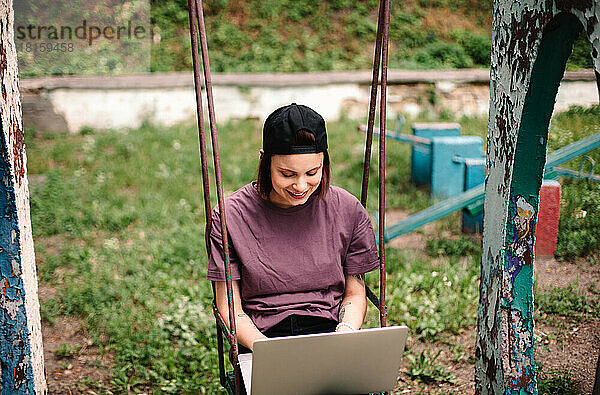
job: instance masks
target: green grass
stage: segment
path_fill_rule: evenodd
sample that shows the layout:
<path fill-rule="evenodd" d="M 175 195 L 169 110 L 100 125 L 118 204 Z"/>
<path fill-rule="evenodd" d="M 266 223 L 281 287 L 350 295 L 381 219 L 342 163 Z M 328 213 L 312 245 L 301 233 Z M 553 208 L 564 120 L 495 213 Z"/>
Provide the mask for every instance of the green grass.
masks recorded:
<path fill-rule="evenodd" d="M 407 325 L 414 336 L 425 339 L 433 339 L 442 332 L 460 333 L 462 329 L 476 323 L 480 255 L 466 255 L 466 259 L 460 261 L 458 257 L 446 257 L 436 260 L 425 258 L 410 250 L 391 249 L 387 251 L 386 266 L 388 275 L 387 282 L 387 302 L 390 323 Z"/>
<path fill-rule="evenodd" d="M 481 249 L 480 242 L 477 242 L 466 236 L 462 235 L 456 239 L 429 239 L 426 243 L 426 253 L 430 256 L 434 257 L 439 256 L 445 256 L 458 257 L 476 254 L 481 254 Z"/>
<path fill-rule="evenodd" d="M 536 290 L 535 295 L 535 303 L 539 314 L 543 313 L 566 317 L 585 318 L 600 317 L 600 308 L 597 303 L 585 295 L 584 292 L 577 288 L 577 284 L 570 284 L 565 288 L 555 287 L 551 287 L 547 289 Z"/>
<path fill-rule="evenodd" d="M 99 350 L 114 356 L 110 388 L 114 392 L 219 393 L 214 321 L 210 307 L 213 292 L 205 277 L 207 262 L 204 243 L 204 213 L 196 128 L 187 124 L 166 128 L 146 124 L 138 129 L 97 132 L 88 128 L 81 134 L 44 133 L 28 130 L 26 136 L 32 219 L 39 279 L 43 285 L 57 288 L 56 295 L 40 305 L 43 319 L 50 324 L 60 316 L 80 316 Z M 445 231 L 454 236 L 429 242 L 428 255 L 411 250 L 386 249 L 388 323 L 408 325 L 413 336 L 430 342 L 443 333 L 458 333 L 476 322 L 480 249 L 473 240 L 458 236 L 456 220 L 441 221 Z M 261 137 L 260 126 L 255 120 L 228 122 L 219 126 L 221 159 L 225 193 L 230 193 L 253 179 L 256 172 Z M 333 182 L 358 196 L 360 192 L 364 143 L 364 136 L 356 131 L 357 121 L 344 119 L 328 124 Z M 386 198 L 388 207 L 416 211 L 431 205 L 427 192 L 409 185 L 410 148 L 406 144 L 390 141 L 386 144 L 387 154 Z M 464 117 L 459 120 L 467 134 L 485 134 L 486 119 Z M 377 159 L 374 153 L 369 192 L 368 211 L 377 210 Z M 369 308 L 366 326 L 377 326 L 377 310 Z M 369 274 L 367 280 L 377 293 L 378 274 Z M 58 353 L 65 355 L 77 352 L 64 346 Z M 559 303 L 549 294 L 547 306 Z M 535 302 L 543 305 L 545 296 L 538 296 Z M 578 311 L 579 302 L 575 299 L 573 310 Z M 217 202 L 213 191 L 212 204 Z"/>

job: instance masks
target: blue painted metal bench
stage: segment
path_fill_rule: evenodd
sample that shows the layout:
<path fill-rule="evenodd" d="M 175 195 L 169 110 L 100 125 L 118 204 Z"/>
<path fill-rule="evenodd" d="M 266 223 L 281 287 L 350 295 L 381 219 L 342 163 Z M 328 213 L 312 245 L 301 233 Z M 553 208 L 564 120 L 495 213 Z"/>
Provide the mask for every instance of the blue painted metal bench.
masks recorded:
<path fill-rule="evenodd" d="M 460 124 L 413 124 L 413 135 L 399 133 L 386 130 L 385 137 L 412 145 L 411 170 L 411 178 L 417 186 L 429 186 L 431 195 L 434 199 L 444 199 L 462 193 L 465 189 L 465 163 L 471 163 L 475 160 L 483 160 L 483 142 L 481 138 L 476 136 L 460 136 Z M 361 125 L 358 130 L 365 132 L 367 126 Z M 470 185 L 476 181 L 471 175 L 472 180 Z M 478 183 L 483 183 L 484 179 L 482 177 Z M 375 133 L 379 133 L 379 129 L 374 129 Z"/>
<path fill-rule="evenodd" d="M 484 185 L 482 184 L 458 195 L 447 199 L 415 214 L 385 229 L 385 243 L 397 237 L 417 229 L 426 224 L 442 218 L 458 210 L 465 208 L 469 208 L 471 213 L 475 213 L 483 207 L 484 193 Z M 560 176 L 574 171 L 565 172 L 559 165 L 584 154 L 596 148 L 600 147 L 600 132 L 555 151 L 548 155 L 546 164 L 544 170 L 545 171 L 544 178 L 549 179 L 556 179 Z M 595 180 L 600 177 L 591 174 L 586 177 Z"/>

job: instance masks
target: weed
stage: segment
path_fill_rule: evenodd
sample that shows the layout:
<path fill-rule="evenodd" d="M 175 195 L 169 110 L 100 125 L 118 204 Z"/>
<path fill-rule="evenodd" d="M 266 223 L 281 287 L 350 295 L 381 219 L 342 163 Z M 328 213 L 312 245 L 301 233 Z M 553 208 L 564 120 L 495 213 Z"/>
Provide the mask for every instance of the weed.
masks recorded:
<path fill-rule="evenodd" d="M 557 246 L 557 256 L 566 260 L 589 256 L 591 260 L 598 259 L 598 252 L 600 248 L 600 184 L 584 180 L 561 180 L 561 208 Z M 573 106 L 567 111 L 557 114 L 552 120 L 549 133 L 548 148 L 552 151 L 577 141 L 598 132 L 600 113 L 600 104 L 587 108 Z M 562 166 L 579 171 L 582 158 L 577 158 L 568 162 Z M 596 149 L 586 155 L 596 163 L 600 163 L 600 150 Z"/>
<path fill-rule="evenodd" d="M 573 50 L 568 60 L 567 65 L 567 70 L 575 70 L 585 68 L 589 69 L 594 67 L 590 49 L 590 43 L 584 31 L 582 31 L 578 37 L 574 44 Z"/>
<path fill-rule="evenodd" d="M 580 387 L 580 383 L 573 377 L 569 371 L 561 369 L 557 369 L 555 370 L 549 370 L 548 372 L 542 371 L 538 373 L 538 393 L 542 395 L 577 395 L 584 394 Z"/>
<path fill-rule="evenodd" d="M 425 383 L 442 382 L 454 383 L 454 375 L 446 370 L 440 363 L 436 362 L 437 359 L 441 353 L 441 350 L 432 356 L 428 351 L 424 350 L 416 357 L 411 354 L 406 354 L 409 361 L 409 367 L 406 373 L 413 379 L 421 381 Z"/>
<path fill-rule="evenodd" d="M 439 333 L 446 331 L 459 334 L 462 328 L 474 324 L 476 319 L 476 300 L 478 292 L 479 257 L 472 257 L 466 267 L 459 263 L 457 258 L 440 261 L 439 266 L 433 269 L 430 263 L 414 255 L 396 250 L 389 249 L 386 265 L 389 269 L 387 282 L 390 293 L 388 297 L 389 314 L 390 320 L 396 323 L 407 325 L 418 338 L 433 338 Z"/>
<path fill-rule="evenodd" d="M 106 387 L 101 381 L 92 379 L 88 376 L 86 376 L 86 377 L 80 380 L 79 383 L 84 386 L 88 388 L 90 388 L 103 391 L 103 392 L 107 392 L 107 388 Z"/>
<path fill-rule="evenodd" d="M 78 345 L 72 346 L 66 343 L 62 343 L 55 351 L 55 354 L 57 358 L 68 358 L 72 357 L 78 353 L 81 348 L 82 347 Z"/>
<path fill-rule="evenodd" d="M 469 363 L 474 363 L 475 359 L 473 353 L 469 351 L 467 347 L 463 345 L 458 343 L 453 343 L 455 344 L 450 344 L 450 350 L 452 354 L 451 360 L 458 363 L 462 362 Z"/>
<path fill-rule="evenodd" d="M 41 319 L 46 321 L 52 325 L 55 323 L 56 318 L 60 315 L 61 305 L 60 301 L 56 298 L 46 300 L 40 304 L 40 311 Z"/>
<path fill-rule="evenodd" d="M 563 181 L 561 192 L 561 213 L 559 223 L 559 231 L 557 239 L 557 256 L 567 260 L 580 256 L 596 255 L 600 247 L 600 186 L 594 182 L 582 180 Z"/>
<path fill-rule="evenodd" d="M 94 133 L 94 129 L 91 127 L 86 125 L 81 127 L 79 133 L 82 135 L 90 135 Z"/>

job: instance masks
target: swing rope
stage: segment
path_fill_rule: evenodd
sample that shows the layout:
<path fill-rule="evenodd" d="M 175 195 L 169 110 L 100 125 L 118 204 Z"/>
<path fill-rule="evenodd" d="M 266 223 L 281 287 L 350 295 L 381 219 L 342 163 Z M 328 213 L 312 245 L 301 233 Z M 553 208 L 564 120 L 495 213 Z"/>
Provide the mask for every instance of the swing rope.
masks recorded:
<path fill-rule="evenodd" d="M 237 395 L 241 394 L 241 375 L 238 362 L 238 344 L 236 331 L 234 306 L 225 209 L 222 182 L 218 140 L 215 117 L 214 104 L 202 0 L 188 0 L 188 5 L 195 89 L 197 108 L 198 135 L 200 146 L 200 151 L 206 220 L 205 233 L 205 242 L 208 250 L 211 225 L 211 205 L 206 138 L 203 109 L 202 84 L 200 69 L 200 54 L 198 48 L 198 35 L 200 40 L 203 73 L 207 99 L 211 140 L 213 149 L 213 158 L 225 264 L 225 270 L 230 327 L 228 328 L 216 307 L 216 291 L 213 283 L 213 310 L 216 319 L 220 378 L 221 384 L 232 391 Z M 378 85 L 381 85 L 380 100 L 380 130 L 385 130 L 386 116 L 387 74 L 390 12 L 390 0 L 380 0 L 378 18 L 378 22 L 370 100 L 361 196 L 361 205 L 366 206 L 374 121 Z M 380 133 L 379 148 L 379 210 L 381 214 L 379 220 L 380 291 L 379 299 L 368 286 L 366 286 L 367 296 L 379 308 L 381 327 L 386 326 L 387 310 L 385 303 L 385 288 L 386 284 L 384 236 L 385 218 L 385 135 Z M 223 334 L 230 344 L 230 360 L 234 368 L 234 384 L 232 389 L 225 372 L 223 350 Z M 381 83 L 378 82 L 381 65 Z"/>
<path fill-rule="evenodd" d="M 373 69 L 365 152 L 361 198 L 361 204 L 366 208 L 367 195 L 368 188 L 373 131 L 380 64 L 381 64 L 380 126 L 380 130 L 385 130 L 386 118 L 387 73 L 389 33 L 390 11 L 390 0 L 380 0 L 377 31 Z M 368 286 L 366 286 L 367 296 L 375 305 L 379 307 L 381 328 L 386 326 L 387 314 L 387 309 L 385 302 L 386 273 L 385 268 L 385 240 L 384 236 L 385 220 L 385 136 L 380 133 L 379 148 L 379 212 L 383 214 L 379 218 L 380 293 L 379 300 Z"/>
<path fill-rule="evenodd" d="M 197 104 L 197 116 L 201 154 L 202 176 L 203 183 L 206 221 L 205 234 L 206 246 L 208 250 L 211 225 L 211 215 L 210 190 L 208 172 L 208 166 L 202 101 L 199 58 L 197 37 L 199 33 L 208 106 L 217 193 L 220 218 L 225 262 L 225 270 L 230 330 L 225 324 L 216 307 L 216 291 L 213 283 L 213 309 L 217 320 L 219 357 L 219 365 L 221 384 L 225 384 L 226 380 L 224 366 L 222 332 L 226 334 L 231 347 L 231 361 L 234 367 L 234 390 L 236 395 L 241 394 L 241 374 L 238 362 L 238 347 L 233 296 L 233 287 L 231 277 L 231 268 L 229 258 L 229 249 L 226 222 L 226 217 L 222 183 L 218 141 L 216 126 L 209 61 L 203 10 L 201 0 L 188 0 L 192 53 L 194 72 L 195 89 Z"/>

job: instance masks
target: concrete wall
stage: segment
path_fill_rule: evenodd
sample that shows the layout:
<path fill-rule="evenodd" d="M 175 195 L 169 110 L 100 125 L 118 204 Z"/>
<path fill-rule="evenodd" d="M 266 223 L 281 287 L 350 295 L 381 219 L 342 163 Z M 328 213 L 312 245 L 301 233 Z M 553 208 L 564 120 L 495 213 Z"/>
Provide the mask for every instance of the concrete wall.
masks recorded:
<path fill-rule="evenodd" d="M 195 118 L 196 107 L 192 72 L 113 76 L 40 77 L 21 80 L 20 87 L 23 100 L 24 124 L 41 130 L 67 130 L 75 134 L 85 125 L 98 129 L 113 128 L 136 128 L 145 120 L 162 125 L 170 125 Z M 308 104 L 322 114 L 326 120 L 337 120 L 342 114 L 352 118 L 364 118 L 367 114 L 371 76 L 371 71 L 298 73 L 292 74 L 212 74 L 217 121 L 250 117 L 262 119 L 278 106 L 294 102 Z M 436 113 L 446 109 L 457 115 L 487 115 L 489 107 L 489 71 L 484 69 L 440 71 L 410 71 L 390 70 L 388 78 L 389 84 L 388 113 L 391 118 L 399 112 L 413 117 L 425 110 Z M 585 106 L 598 103 L 598 92 L 593 71 L 566 73 L 558 95 L 556 109 L 563 110 L 574 104 Z"/>

